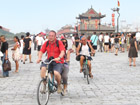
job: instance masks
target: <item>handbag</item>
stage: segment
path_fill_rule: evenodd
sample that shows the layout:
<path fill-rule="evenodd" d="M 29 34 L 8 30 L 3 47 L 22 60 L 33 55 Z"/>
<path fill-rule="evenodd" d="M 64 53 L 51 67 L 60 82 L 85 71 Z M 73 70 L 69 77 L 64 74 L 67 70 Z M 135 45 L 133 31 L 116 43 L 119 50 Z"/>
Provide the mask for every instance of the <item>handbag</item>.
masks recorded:
<path fill-rule="evenodd" d="M 11 71 L 11 61 L 10 63 L 9 59 L 5 60 L 4 61 L 4 62 L 2 66 L 3 66 L 3 70 L 6 71 Z"/>

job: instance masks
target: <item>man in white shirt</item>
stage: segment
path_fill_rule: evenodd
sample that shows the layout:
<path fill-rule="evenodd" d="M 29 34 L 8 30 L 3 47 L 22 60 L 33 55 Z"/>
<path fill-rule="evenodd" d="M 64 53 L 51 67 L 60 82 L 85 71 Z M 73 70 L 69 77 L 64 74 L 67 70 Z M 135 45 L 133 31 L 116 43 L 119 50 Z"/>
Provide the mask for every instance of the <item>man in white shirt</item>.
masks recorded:
<path fill-rule="evenodd" d="M 106 35 L 104 37 L 104 46 L 105 52 L 109 52 L 109 42 L 110 38 L 107 32 Z"/>
<path fill-rule="evenodd" d="M 90 55 L 90 51 L 94 54 L 95 53 L 94 49 L 93 49 L 91 44 L 89 42 L 88 43 L 86 38 L 84 35 L 81 40 L 81 44 L 78 45 L 77 52 L 76 51 L 77 55 L 77 56 L 81 57 L 79 58 L 80 62 L 80 66 L 81 66 L 80 70 L 80 74 L 83 70 L 83 66 L 85 59 L 86 55 L 88 57 L 87 61 L 88 60 L 89 71 L 89 75 L 92 79 L 93 77 L 91 70 L 91 61 L 92 59 Z"/>
<path fill-rule="evenodd" d="M 42 36 L 41 37 L 41 33 L 40 32 L 36 38 L 38 49 L 38 54 L 43 44 L 44 40 Z"/>
<path fill-rule="evenodd" d="M 99 38 L 99 47 L 100 45 L 99 51 L 103 52 L 102 51 L 103 43 L 103 33 L 100 33 Z"/>

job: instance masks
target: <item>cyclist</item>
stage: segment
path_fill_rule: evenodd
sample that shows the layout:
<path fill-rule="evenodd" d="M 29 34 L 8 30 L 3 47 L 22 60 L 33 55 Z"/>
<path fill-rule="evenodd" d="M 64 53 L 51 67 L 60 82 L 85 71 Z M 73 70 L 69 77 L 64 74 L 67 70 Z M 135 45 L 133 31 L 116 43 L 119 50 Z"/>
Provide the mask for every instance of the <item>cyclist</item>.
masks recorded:
<path fill-rule="evenodd" d="M 65 62 L 63 66 L 62 78 L 63 82 L 64 89 L 63 90 L 63 95 L 66 95 L 67 87 L 68 76 L 70 61 L 70 54 L 74 51 L 71 49 L 67 50 L 68 44 L 67 40 L 64 38 L 60 40 L 62 41 L 64 46 L 66 47 L 64 48 L 68 51 L 65 51 L 65 57 L 64 55 Z"/>
<path fill-rule="evenodd" d="M 80 60 L 80 67 L 81 65 L 80 73 L 81 73 L 83 68 L 83 64 L 85 60 L 85 56 L 88 56 L 88 62 L 89 70 L 89 74 L 90 78 L 93 78 L 93 76 L 91 72 L 91 61 L 92 59 L 90 55 L 90 51 L 93 53 L 95 53 L 95 51 L 89 42 L 87 42 L 87 40 L 85 36 L 83 36 L 81 40 L 81 45 L 80 43 L 77 49 L 77 56 L 79 56 Z"/>
<path fill-rule="evenodd" d="M 48 56 L 46 61 L 44 62 L 48 62 L 49 58 L 52 58 L 53 57 L 56 63 L 53 64 L 53 68 L 55 77 L 55 79 L 57 82 L 58 87 L 57 92 L 60 93 L 62 92 L 61 81 L 62 65 L 63 67 L 64 59 L 65 49 L 63 44 L 62 42 L 57 40 L 56 37 L 56 32 L 52 30 L 51 32 L 50 30 L 48 37 L 48 41 L 45 42 L 42 47 L 39 53 L 39 57 L 38 58 L 37 63 L 41 63 L 40 62 L 42 58 L 42 56 L 46 51 L 48 55 Z M 46 74 L 46 64 L 42 64 L 41 67 L 41 77 L 44 78 L 45 78 Z"/>

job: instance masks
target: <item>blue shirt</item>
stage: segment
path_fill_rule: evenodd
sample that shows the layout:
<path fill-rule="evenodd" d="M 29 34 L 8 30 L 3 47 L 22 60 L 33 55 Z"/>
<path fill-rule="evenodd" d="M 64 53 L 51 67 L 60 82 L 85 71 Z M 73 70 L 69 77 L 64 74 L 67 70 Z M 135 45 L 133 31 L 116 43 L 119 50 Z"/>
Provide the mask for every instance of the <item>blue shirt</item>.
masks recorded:
<path fill-rule="evenodd" d="M 97 47 L 98 36 L 96 35 L 92 35 L 91 39 L 90 39 L 95 47 L 96 45 Z"/>

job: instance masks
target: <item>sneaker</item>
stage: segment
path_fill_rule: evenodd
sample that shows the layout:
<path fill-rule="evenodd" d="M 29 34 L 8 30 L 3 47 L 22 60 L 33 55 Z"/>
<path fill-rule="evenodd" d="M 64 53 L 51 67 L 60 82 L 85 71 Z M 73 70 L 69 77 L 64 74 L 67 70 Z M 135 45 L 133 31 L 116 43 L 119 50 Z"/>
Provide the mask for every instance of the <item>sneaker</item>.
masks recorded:
<path fill-rule="evenodd" d="M 58 95 L 59 94 L 62 92 L 62 88 L 61 85 L 59 85 L 57 91 Z"/>

